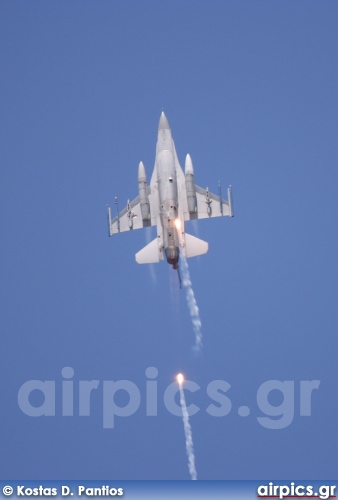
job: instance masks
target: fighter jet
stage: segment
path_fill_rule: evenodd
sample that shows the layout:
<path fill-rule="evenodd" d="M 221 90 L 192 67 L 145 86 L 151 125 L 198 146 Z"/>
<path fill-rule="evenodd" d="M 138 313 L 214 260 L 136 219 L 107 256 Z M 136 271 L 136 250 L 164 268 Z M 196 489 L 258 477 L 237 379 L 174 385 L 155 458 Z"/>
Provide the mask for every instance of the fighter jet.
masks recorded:
<path fill-rule="evenodd" d="M 140 162 L 138 169 L 138 180 L 139 194 L 132 202 L 128 200 L 125 208 L 119 213 L 117 197 L 115 198 L 116 210 L 117 215 L 112 219 L 111 207 L 108 207 L 108 220 L 109 236 L 122 232 L 152 226 L 157 226 L 157 237 L 135 255 L 137 263 L 144 264 L 157 263 L 164 259 L 177 270 L 180 254 L 188 258 L 204 254 L 208 251 L 208 243 L 192 235 L 185 233 L 184 226 L 185 221 L 222 216 L 234 217 L 230 185 L 228 189 L 228 200 L 222 199 L 220 182 L 218 195 L 212 194 L 208 188 L 204 189 L 196 185 L 194 181 L 194 170 L 191 157 L 188 153 L 185 160 L 185 173 L 181 168 L 176 152 L 171 130 L 164 112 L 162 112 L 159 121 L 156 151 L 155 164 L 151 179 L 148 186 L 144 164 Z"/>

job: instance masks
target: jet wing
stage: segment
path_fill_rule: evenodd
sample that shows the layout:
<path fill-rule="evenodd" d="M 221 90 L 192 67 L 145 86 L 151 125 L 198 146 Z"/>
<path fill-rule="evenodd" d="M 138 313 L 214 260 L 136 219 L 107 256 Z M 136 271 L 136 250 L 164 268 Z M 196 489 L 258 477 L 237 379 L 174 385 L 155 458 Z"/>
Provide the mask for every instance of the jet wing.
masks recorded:
<path fill-rule="evenodd" d="M 185 220 L 192 220 L 215 217 L 222 216 L 228 216 L 233 217 L 234 214 L 233 211 L 231 189 L 229 186 L 228 190 L 228 200 L 224 200 L 221 196 L 211 193 L 208 189 L 204 189 L 196 185 L 195 186 L 197 209 L 198 210 L 194 213 L 185 212 L 184 215 Z"/>
<path fill-rule="evenodd" d="M 148 196 L 150 208 L 150 220 L 143 220 L 142 217 L 139 195 L 131 202 L 128 201 L 127 206 L 116 216 L 112 219 L 110 206 L 108 208 L 108 219 L 109 237 L 116 233 L 128 231 L 156 225 L 158 209 L 156 206 L 156 196 L 157 192 L 152 193 L 150 187 L 148 187 Z"/>

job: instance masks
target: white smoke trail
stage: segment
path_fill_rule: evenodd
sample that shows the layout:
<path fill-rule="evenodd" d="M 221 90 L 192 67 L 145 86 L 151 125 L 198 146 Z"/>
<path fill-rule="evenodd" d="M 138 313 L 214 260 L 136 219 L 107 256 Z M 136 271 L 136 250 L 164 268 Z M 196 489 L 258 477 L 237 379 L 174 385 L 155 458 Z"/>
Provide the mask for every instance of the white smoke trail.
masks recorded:
<path fill-rule="evenodd" d="M 178 236 L 179 242 L 181 250 L 180 255 L 180 267 L 182 274 L 182 283 L 186 290 L 186 298 L 189 310 L 190 315 L 192 320 L 193 328 L 195 336 L 195 343 L 193 347 L 195 352 L 199 352 L 202 347 L 202 330 L 201 332 L 202 325 L 199 313 L 199 309 L 195 298 L 189 271 L 187 259 L 185 254 L 185 250 L 183 238 L 180 223 L 176 225 Z"/>
<path fill-rule="evenodd" d="M 149 264 L 149 269 L 151 278 L 153 285 L 155 285 L 157 284 L 157 280 L 154 264 Z M 152 238 L 152 229 L 151 227 L 147 227 L 145 233 L 146 239 L 146 243 L 149 244 L 151 242 Z"/>
<path fill-rule="evenodd" d="M 192 433 L 190 424 L 189 419 L 182 383 L 179 383 L 180 397 L 180 402 L 182 409 L 184 428 L 186 443 L 186 451 L 188 459 L 188 464 L 190 476 L 191 476 L 191 480 L 197 480 L 197 474 L 195 466 L 195 458 L 193 444 Z"/>
<path fill-rule="evenodd" d="M 202 332 L 201 330 L 202 326 L 199 313 L 199 309 L 195 298 L 193 290 L 186 256 L 185 257 L 184 250 L 181 254 L 181 264 L 182 278 L 182 283 L 186 290 L 186 298 L 190 314 L 192 320 L 193 328 L 195 336 L 195 341 L 194 350 L 198 352 L 202 349 Z"/>

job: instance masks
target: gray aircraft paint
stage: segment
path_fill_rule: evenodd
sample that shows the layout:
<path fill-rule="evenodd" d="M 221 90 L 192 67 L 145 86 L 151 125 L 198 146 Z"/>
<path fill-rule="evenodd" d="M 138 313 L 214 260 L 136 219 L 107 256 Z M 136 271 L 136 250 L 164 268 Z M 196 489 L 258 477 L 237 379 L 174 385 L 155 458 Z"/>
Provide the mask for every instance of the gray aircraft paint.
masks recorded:
<path fill-rule="evenodd" d="M 222 199 L 221 194 L 217 195 L 210 192 L 208 188 L 204 189 L 194 184 L 194 170 L 191 156 L 187 155 L 185 162 L 185 174 L 179 163 L 169 124 L 163 111 L 159 120 L 155 165 L 149 186 L 148 187 L 144 164 L 140 162 L 138 172 L 139 195 L 131 202 L 127 201 L 127 206 L 113 218 L 108 206 L 108 220 L 109 236 L 120 232 L 152 226 L 157 226 L 157 237 L 136 254 L 136 261 L 141 264 L 149 264 L 158 262 L 165 258 L 177 270 L 180 252 L 184 252 L 186 258 L 203 254 L 208 251 L 208 243 L 184 232 L 184 221 L 221 216 L 233 216 L 231 188 L 228 188 L 228 200 Z M 180 222 L 180 236 L 177 230 L 175 222 L 178 218 Z M 117 197 L 115 202 L 118 209 Z"/>

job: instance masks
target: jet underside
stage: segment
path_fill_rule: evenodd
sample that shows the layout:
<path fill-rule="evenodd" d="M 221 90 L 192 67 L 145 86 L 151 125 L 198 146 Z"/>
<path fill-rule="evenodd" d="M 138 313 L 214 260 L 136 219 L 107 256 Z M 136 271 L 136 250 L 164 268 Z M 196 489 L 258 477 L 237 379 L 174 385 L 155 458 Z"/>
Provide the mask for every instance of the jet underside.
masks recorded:
<path fill-rule="evenodd" d="M 185 163 L 185 172 L 183 172 L 178 160 L 169 124 L 163 111 L 159 122 L 154 171 L 149 186 L 147 182 L 145 168 L 140 161 L 138 172 L 139 196 L 130 203 L 129 199 L 126 207 L 119 213 L 117 197 L 115 201 L 117 214 L 114 219 L 108 206 L 108 216 L 109 236 L 121 232 L 152 226 L 157 226 L 157 237 L 150 243 L 136 254 L 136 261 L 141 264 L 158 262 L 164 258 L 177 270 L 180 252 L 184 252 L 187 258 L 208 252 L 208 243 L 184 232 L 184 221 L 221 216 L 233 216 L 231 188 L 228 188 L 228 200 L 222 199 L 220 184 L 218 196 L 210 193 L 208 188 L 202 189 L 194 183 L 194 171 L 191 156 L 187 155 Z"/>

